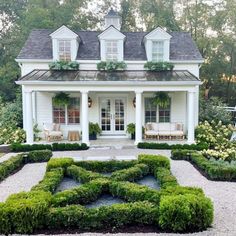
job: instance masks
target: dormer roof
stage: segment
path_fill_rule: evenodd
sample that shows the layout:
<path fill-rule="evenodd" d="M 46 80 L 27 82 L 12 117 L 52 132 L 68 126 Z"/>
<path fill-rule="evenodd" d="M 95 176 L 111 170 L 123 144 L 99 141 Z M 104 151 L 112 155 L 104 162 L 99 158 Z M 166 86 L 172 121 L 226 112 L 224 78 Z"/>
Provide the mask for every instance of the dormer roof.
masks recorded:
<path fill-rule="evenodd" d="M 107 14 L 106 16 L 105 14 L 105 18 L 108 17 L 120 17 L 116 11 L 112 8 L 111 8 Z"/>
<path fill-rule="evenodd" d="M 115 27 L 112 25 L 110 25 L 110 26 L 106 28 L 103 32 L 101 32 L 98 36 L 99 39 L 125 39 L 126 36 Z"/>
<path fill-rule="evenodd" d="M 170 40 L 172 36 L 168 33 L 162 28 L 161 27 L 157 27 L 157 28 L 146 34 L 144 38 L 145 40 L 149 39 L 151 40 L 155 39 L 164 40 Z"/>
<path fill-rule="evenodd" d="M 50 34 L 50 37 L 53 38 L 66 38 L 70 39 L 79 38 L 79 35 L 75 32 L 68 28 L 67 26 L 63 25 L 62 26 Z"/>

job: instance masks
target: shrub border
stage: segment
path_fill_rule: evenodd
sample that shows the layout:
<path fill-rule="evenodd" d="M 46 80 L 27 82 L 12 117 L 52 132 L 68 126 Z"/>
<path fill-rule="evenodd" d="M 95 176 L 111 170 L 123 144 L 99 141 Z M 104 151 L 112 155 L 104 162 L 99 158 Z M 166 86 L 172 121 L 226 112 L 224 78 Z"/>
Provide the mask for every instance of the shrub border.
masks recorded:
<path fill-rule="evenodd" d="M 222 167 L 215 165 L 212 163 L 205 157 L 200 153 L 194 150 L 172 150 L 171 157 L 171 159 L 176 160 L 184 160 L 188 161 L 204 176 L 208 179 L 210 180 L 217 181 L 223 181 L 236 182 L 236 168 L 230 167 Z"/>

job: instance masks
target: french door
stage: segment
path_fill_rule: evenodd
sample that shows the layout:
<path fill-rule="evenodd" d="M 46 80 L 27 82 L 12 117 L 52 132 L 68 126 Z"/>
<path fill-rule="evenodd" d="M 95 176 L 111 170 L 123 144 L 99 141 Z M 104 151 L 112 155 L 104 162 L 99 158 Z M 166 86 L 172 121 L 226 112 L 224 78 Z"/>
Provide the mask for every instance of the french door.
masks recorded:
<path fill-rule="evenodd" d="M 101 98 L 100 103 L 100 125 L 102 130 L 102 134 L 115 134 L 113 135 L 120 134 L 125 134 L 126 123 L 125 119 L 126 113 L 125 115 L 126 103 L 125 105 L 126 100 L 123 98 Z"/>

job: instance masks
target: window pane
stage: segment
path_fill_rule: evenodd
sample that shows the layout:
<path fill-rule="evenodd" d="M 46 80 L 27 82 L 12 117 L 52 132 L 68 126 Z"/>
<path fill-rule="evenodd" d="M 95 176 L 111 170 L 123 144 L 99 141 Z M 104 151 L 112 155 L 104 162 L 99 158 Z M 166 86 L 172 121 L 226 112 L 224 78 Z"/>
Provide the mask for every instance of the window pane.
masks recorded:
<path fill-rule="evenodd" d="M 150 122 L 156 122 L 157 106 L 155 105 L 153 105 L 152 100 L 152 98 L 145 98 L 145 123 Z"/>
<path fill-rule="evenodd" d="M 71 42 L 68 40 L 61 40 L 59 41 L 58 50 L 59 60 L 70 61 L 71 59 Z"/>
<path fill-rule="evenodd" d="M 163 61 L 164 57 L 164 42 L 162 41 L 153 41 L 152 44 L 152 60 L 155 61 Z"/>
<path fill-rule="evenodd" d="M 170 104 L 169 106 L 165 108 L 160 106 L 159 107 L 159 122 L 161 123 L 165 123 L 170 122 L 170 118 L 171 112 Z M 170 103 L 171 105 L 171 100 Z"/>
<path fill-rule="evenodd" d="M 105 45 L 106 49 L 105 47 L 106 56 L 106 60 L 117 61 L 118 59 L 118 46 L 117 41 L 112 41 L 108 40 L 110 41 L 106 41 Z"/>
<path fill-rule="evenodd" d="M 70 102 L 67 108 L 68 116 L 68 123 L 71 124 L 76 124 L 80 123 L 80 102 L 79 98 L 70 98 Z"/>
<path fill-rule="evenodd" d="M 65 107 L 63 106 L 53 106 L 53 123 L 57 123 L 64 124 L 65 122 Z"/>

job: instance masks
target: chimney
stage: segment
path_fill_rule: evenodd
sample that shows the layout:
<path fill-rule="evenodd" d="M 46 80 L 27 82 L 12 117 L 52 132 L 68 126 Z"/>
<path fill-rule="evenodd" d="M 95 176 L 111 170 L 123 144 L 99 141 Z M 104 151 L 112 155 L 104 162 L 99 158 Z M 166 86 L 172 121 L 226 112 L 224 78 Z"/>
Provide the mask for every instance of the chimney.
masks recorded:
<path fill-rule="evenodd" d="M 112 7 L 107 14 L 104 18 L 105 18 L 105 29 L 112 25 L 117 29 L 120 30 L 121 26 L 121 18 L 116 11 L 112 10 L 114 9 Z"/>

